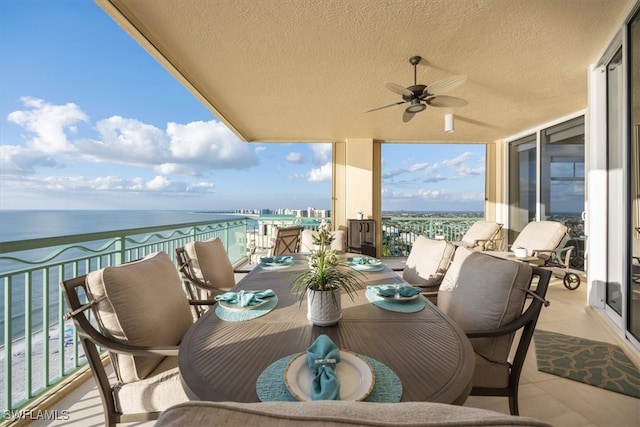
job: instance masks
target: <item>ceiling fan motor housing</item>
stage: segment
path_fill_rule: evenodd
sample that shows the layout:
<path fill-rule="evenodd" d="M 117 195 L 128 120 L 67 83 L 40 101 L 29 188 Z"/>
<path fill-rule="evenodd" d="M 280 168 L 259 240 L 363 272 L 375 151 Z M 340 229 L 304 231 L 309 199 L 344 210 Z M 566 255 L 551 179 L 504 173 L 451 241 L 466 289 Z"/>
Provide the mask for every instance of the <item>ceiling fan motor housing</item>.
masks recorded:
<path fill-rule="evenodd" d="M 424 95 L 423 91 L 428 86 L 424 85 L 416 85 L 418 84 L 410 86 L 406 88 L 414 93 L 411 96 L 407 95 L 402 95 L 403 100 L 407 101 L 411 101 L 413 99 L 417 98 L 424 99 L 423 95 Z"/>

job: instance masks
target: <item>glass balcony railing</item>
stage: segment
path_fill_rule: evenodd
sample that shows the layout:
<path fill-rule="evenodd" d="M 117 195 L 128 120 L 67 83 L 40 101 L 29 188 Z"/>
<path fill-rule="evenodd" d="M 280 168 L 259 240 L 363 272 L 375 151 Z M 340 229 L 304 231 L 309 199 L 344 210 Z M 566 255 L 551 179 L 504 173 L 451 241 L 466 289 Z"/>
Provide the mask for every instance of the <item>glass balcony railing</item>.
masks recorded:
<path fill-rule="evenodd" d="M 157 251 L 164 251 L 173 258 L 175 249 L 189 242 L 220 237 L 233 264 L 241 263 L 247 255 L 248 218 L 224 220 L 188 223 L 18 241 L 0 242 L 0 299 L 2 303 L 0 319 L 0 403 L 3 413 L 18 410 L 43 394 L 51 387 L 69 377 L 86 364 L 82 349 L 78 342 L 72 322 L 65 322 L 62 317 L 66 311 L 66 305 L 59 285 L 60 281 L 79 276 L 101 268 L 135 260 Z"/>

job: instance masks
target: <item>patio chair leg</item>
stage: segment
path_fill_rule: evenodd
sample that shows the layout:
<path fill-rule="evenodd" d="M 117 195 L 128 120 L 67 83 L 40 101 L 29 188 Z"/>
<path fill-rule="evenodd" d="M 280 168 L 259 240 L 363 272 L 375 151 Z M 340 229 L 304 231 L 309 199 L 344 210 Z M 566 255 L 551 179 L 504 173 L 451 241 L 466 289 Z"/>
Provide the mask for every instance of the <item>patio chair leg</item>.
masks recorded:
<path fill-rule="evenodd" d="M 509 396 L 509 406 L 511 415 L 519 415 L 518 400 L 518 393 L 517 388 L 516 388 L 513 393 L 513 394 Z"/>

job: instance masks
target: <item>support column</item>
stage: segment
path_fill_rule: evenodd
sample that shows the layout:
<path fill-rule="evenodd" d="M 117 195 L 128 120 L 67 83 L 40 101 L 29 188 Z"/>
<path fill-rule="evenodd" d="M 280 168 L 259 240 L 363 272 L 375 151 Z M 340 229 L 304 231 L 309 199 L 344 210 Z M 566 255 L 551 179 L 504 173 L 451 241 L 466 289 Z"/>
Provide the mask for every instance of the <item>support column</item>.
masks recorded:
<path fill-rule="evenodd" d="M 366 138 L 355 138 L 334 143 L 333 156 L 333 174 L 332 219 L 335 229 L 347 230 L 347 219 L 355 219 L 358 213 L 362 212 L 363 218 L 376 219 L 376 245 L 379 257 L 381 248 L 381 148 L 379 142 Z"/>

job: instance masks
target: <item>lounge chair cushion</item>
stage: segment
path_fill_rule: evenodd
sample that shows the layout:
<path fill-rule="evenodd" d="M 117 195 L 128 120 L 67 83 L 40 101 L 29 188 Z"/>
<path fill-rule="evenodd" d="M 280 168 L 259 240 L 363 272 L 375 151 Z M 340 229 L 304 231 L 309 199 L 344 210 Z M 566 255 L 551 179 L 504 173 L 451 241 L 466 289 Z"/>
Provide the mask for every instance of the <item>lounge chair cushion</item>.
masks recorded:
<path fill-rule="evenodd" d="M 149 346 L 171 346 L 178 345 L 193 321 L 191 311 L 178 274 L 173 262 L 165 252 L 156 252 L 140 260 L 91 272 L 87 275 L 86 282 L 90 297 L 99 301 L 96 307 L 98 320 L 105 333 L 118 341 L 134 345 Z M 165 356 L 151 357 L 136 357 L 112 353 L 112 362 L 122 381 L 131 382 L 146 378 L 163 360 Z"/>
<path fill-rule="evenodd" d="M 439 286 L 448 268 L 454 253 L 455 247 L 447 241 L 430 239 L 424 236 L 419 236 L 413 244 L 411 251 L 407 259 L 405 267 L 403 271 L 403 279 L 413 285 L 427 288 L 431 288 Z"/>
<path fill-rule="evenodd" d="M 512 416 L 489 410 L 428 402 L 375 403 L 369 402 L 329 401 L 244 403 L 234 402 L 198 402 L 177 405 L 162 413 L 156 424 L 157 427 L 210 425 L 223 426 L 299 427 L 356 426 L 396 426 L 400 425 L 415 426 L 549 426 L 549 424 L 527 417 Z"/>
<path fill-rule="evenodd" d="M 483 249 L 487 241 L 494 237 L 501 227 L 501 225 L 493 221 L 477 221 L 472 225 L 461 239 L 463 245 L 470 248 L 478 246 Z"/>
<path fill-rule="evenodd" d="M 481 252 L 476 252 L 463 247 L 457 247 L 453 261 L 444 278 L 438 292 L 438 307 L 450 317 L 465 331 L 474 331 L 495 329 L 514 320 L 522 313 L 526 295 L 524 289 L 528 288 L 532 275 L 532 268 L 527 264 L 509 260 L 496 258 Z M 498 363 L 506 362 L 514 335 L 508 335 L 492 338 L 475 338 L 471 340 L 475 351 L 490 361 Z"/>
<path fill-rule="evenodd" d="M 191 267 L 195 278 L 196 278 L 217 288 L 228 289 L 235 285 L 235 279 L 233 267 L 228 257 L 227 253 L 221 240 L 217 237 L 204 241 L 199 241 L 187 243 L 184 247 L 186 253 L 192 263 Z"/>
<path fill-rule="evenodd" d="M 533 251 L 538 250 L 555 250 L 559 245 L 567 232 L 567 228 L 564 224 L 554 221 L 539 221 L 528 223 L 522 230 L 511 246 L 512 251 L 517 248 L 523 248 L 527 249 L 527 255 L 531 256 Z M 548 259 L 550 254 L 538 254 L 539 258 Z"/>

